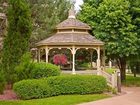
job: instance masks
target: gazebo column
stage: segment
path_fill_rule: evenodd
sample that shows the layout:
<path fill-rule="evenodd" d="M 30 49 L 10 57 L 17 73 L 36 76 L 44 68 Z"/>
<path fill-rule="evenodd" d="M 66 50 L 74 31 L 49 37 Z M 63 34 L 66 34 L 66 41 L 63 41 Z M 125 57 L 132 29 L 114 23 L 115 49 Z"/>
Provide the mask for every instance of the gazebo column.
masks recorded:
<path fill-rule="evenodd" d="M 41 52 L 39 48 L 38 51 L 38 62 L 42 61 L 41 60 L 40 52 Z"/>
<path fill-rule="evenodd" d="M 93 54 L 93 50 L 90 50 L 90 56 L 91 66 L 91 70 L 93 67 L 93 63 L 92 65 L 93 60 L 92 62 Z"/>
<path fill-rule="evenodd" d="M 113 61 L 109 60 L 109 68 L 112 68 L 112 62 Z"/>
<path fill-rule="evenodd" d="M 75 58 L 76 50 L 74 45 L 72 48 L 73 61 L 72 70 L 72 74 L 76 74 L 75 69 Z"/>
<path fill-rule="evenodd" d="M 45 49 L 46 61 L 47 64 L 48 62 L 48 58 L 49 50 L 47 46 Z"/>
<path fill-rule="evenodd" d="M 100 55 L 100 47 L 98 47 L 97 52 L 97 57 L 98 55 L 97 62 L 97 74 L 100 75 L 100 68 L 101 64 Z"/>

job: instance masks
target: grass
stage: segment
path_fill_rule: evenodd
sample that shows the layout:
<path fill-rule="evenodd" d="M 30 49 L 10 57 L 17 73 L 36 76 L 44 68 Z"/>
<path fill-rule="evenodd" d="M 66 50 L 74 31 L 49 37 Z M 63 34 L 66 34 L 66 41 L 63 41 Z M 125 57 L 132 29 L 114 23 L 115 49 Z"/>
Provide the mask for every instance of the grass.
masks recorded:
<path fill-rule="evenodd" d="M 132 86 L 140 87 L 140 77 L 138 76 L 139 77 L 135 77 L 131 75 L 127 75 L 126 78 L 126 80 L 121 83 L 125 86 L 131 87 Z"/>
<path fill-rule="evenodd" d="M 27 100 L 10 101 L 0 101 L 0 105 L 75 105 L 81 103 L 87 102 L 94 101 L 110 97 L 111 96 L 109 96 L 105 94 L 93 94 L 88 95 L 65 95 L 53 97 L 41 99 Z"/>
<path fill-rule="evenodd" d="M 115 71 L 116 70 L 112 68 L 109 68 L 105 69 L 106 72 L 110 74 L 113 74 Z"/>

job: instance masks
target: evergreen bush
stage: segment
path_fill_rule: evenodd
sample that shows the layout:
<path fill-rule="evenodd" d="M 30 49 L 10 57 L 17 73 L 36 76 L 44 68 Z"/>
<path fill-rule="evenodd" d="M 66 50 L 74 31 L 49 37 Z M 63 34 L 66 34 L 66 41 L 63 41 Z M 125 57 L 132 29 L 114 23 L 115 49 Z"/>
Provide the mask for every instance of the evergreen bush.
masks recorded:
<path fill-rule="evenodd" d="M 32 71 L 32 78 L 36 78 L 34 79 L 40 78 L 53 76 L 57 76 L 60 75 L 60 71 L 61 71 L 59 67 L 55 65 L 48 63 L 40 62 L 42 63 L 36 63 L 35 62 L 34 67 Z"/>
<path fill-rule="evenodd" d="M 17 65 L 15 69 L 16 73 L 16 77 L 15 77 L 17 81 L 19 81 L 25 79 L 31 79 L 35 78 L 33 79 L 48 77 L 52 76 L 56 76 L 60 75 L 60 68 L 58 66 L 51 64 L 47 63 L 49 64 L 43 62 L 39 63 L 35 62 L 33 62 L 31 58 L 31 54 L 29 53 L 27 53 L 23 55 L 20 61 L 20 64 L 18 66 Z"/>
<path fill-rule="evenodd" d="M 19 65 L 15 67 L 16 76 L 16 80 L 19 81 L 24 79 L 28 79 L 32 78 L 32 75 L 31 75 L 33 68 L 34 70 L 35 65 L 31 58 L 31 53 L 28 52 L 26 53 L 21 57 L 20 64 Z"/>

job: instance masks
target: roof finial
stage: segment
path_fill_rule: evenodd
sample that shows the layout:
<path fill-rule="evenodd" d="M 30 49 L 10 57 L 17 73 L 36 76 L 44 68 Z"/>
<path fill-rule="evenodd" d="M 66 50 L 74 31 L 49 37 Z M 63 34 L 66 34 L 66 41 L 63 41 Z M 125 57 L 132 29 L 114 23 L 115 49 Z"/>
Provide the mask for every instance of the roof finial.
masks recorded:
<path fill-rule="evenodd" d="M 68 18 L 75 18 L 75 14 L 74 5 L 72 5 L 70 11 L 69 9 L 69 14 Z"/>

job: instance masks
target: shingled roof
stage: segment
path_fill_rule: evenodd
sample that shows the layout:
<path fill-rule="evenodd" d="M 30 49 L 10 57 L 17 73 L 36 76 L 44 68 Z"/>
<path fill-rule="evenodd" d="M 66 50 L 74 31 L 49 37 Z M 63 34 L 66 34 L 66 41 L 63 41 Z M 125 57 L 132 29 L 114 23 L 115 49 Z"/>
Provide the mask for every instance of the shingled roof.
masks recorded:
<path fill-rule="evenodd" d="M 48 38 L 41 41 L 37 44 L 38 46 L 41 45 L 74 45 L 72 44 L 77 45 L 101 45 L 105 44 L 101 41 L 96 39 L 95 37 L 90 35 L 91 34 L 85 33 L 56 33 L 56 34 Z"/>
<path fill-rule="evenodd" d="M 52 36 L 37 43 L 38 48 L 39 46 L 43 46 L 48 45 L 46 46 L 53 45 L 100 45 L 100 46 L 104 45 L 104 43 L 88 33 L 88 30 L 92 29 L 91 28 L 90 26 L 76 19 L 74 10 L 71 9 L 69 12 L 69 16 L 68 19 L 64 20 L 64 21 L 57 25 L 56 29 L 58 30 L 57 33 Z"/>
<path fill-rule="evenodd" d="M 68 19 L 64 21 L 57 25 L 57 29 L 67 29 L 65 28 L 69 29 L 67 28 L 81 29 L 86 29 L 90 30 L 91 29 L 90 26 L 74 18 L 68 18 Z"/>

